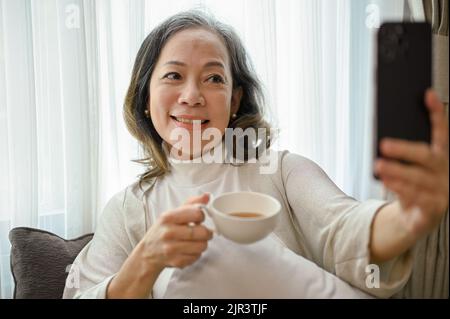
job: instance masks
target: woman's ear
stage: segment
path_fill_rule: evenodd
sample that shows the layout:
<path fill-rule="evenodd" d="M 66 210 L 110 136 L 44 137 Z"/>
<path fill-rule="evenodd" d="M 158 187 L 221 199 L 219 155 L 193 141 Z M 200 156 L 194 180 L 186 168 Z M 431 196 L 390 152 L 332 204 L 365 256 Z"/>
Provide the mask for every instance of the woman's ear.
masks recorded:
<path fill-rule="evenodd" d="M 234 89 L 232 94 L 231 103 L 231 114 L 234 114 L 238 112 L 242 96 L 243 92 L 242 87 L 237 87 L 239 88 Z"/>

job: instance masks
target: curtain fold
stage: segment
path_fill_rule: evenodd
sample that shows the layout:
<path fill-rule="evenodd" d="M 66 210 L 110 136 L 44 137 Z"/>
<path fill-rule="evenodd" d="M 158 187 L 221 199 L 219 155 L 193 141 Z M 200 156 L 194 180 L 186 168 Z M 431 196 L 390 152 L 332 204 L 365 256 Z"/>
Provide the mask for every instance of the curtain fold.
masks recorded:
<path fill-rule="evenodd" d="M 448 71 L 449 67 L 448 63 L 449 59 L 449 54 L 448 50 L 449 42 L 448 34 L 449 24 L 449 10 L 448 6 L 449 6 L 448 0 L 423 0 L 423 3 L 426 20 L 431 24 L 433 32 L 433 86 L 436 90 L 441 98 L 446 104 L 448 111 L 449 96 L 448 92 L 449 88 Z"/>
<path fill-rule="evenodd" d="M 38 197 L 37 190 L 39 186 L 37 176 L 38 166 L 35 160 L 37 156 L 36 118 L 37 114 L 35 107 L 36 99 L 34 86 L 36 74 L 33 66 L 34 50 L 32 40 L 31 2 L 27 1 L 1 1 L 0 6 L 0 52 L 1 56 L 0 63 L 0 81 L 1 85 L 0 92 L 0 172 L 0 283 L 1 281 L 0 297 L 8 296 L 13 286 L 9 274 L 9 249 L 8 232 L 12 225 L 17 223 L 38 224 L 38 211 L 37 207 Z"/>

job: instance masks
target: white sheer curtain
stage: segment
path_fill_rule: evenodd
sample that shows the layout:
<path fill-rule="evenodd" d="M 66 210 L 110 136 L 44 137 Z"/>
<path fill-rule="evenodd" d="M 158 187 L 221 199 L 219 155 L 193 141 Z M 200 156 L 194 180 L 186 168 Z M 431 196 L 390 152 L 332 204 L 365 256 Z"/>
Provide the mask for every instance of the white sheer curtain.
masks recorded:
<path fill-rule="evenodd" d="M 345 192 L 361 200 L 380 196 L 380 186 L 371 178 L 371 152 L 372 40 L 378 19 L 389 19 L 402 17 L 404 0 L 378 0 L 288 0 L 181 1 L 105 0 L 0 0 L 0 298 L 12 297 L 13 284 L 9 268 L 9 250 L 8 232 L 12 227 L 27 226 L 45 229 L 68 239 L 94 230 L 97 219 L 106 201 L 115 193 L 133 181 L 142 168 L 129 161 L 140 156 L 137 144 L 126 131 L 122 117 L 122 105 L 134 58 L 141 42 L 153 27 L 171 14 L 194 7 L 205 9 L 236 28 L 247 47 L 266 90 L 271 117 L 281 133 L 276 147 L 301 154 L 317 162 Z"/>

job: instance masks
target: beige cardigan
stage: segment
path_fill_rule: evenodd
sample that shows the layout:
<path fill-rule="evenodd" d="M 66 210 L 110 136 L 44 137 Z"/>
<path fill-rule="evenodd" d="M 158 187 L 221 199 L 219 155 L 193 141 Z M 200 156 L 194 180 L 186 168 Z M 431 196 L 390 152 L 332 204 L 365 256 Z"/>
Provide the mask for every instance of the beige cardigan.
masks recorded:
<path fill-rule="evenodd" d="M 446 280 L 448 293 L 448 273 L 442 274 L 439 270 L 448 266 L 448 258 L 445 264 L 435 254 L 436 249 L 442 249 L 439 241 L 431 242 L 427 250 L 434 254 L 431 258 L 423 258 L 423 249 L 420 244 L 414 251 L 418 256 L 414 262 L 414 277 L 410 280 L 414 256 L 409 252 L 387 263 L 380 265 L 381 282 L 379 288 L 367 288 L 366 281 L 368 274 L 366 270 L 369 260 L 369 240 L 371 224 L 375 214 L 386 202 L 378 200 L 371 200 L 360 202 L 344 194 L 329 178 L 317 164 L 301 156 L 284 151 L 278 153 L 278 168 L 274 174 L 259 174 L 260 163 L 242 165 L 240 168 L 248 179 L 252 190 L 268 194 L 278 199 L 282 206 L 282 214 L 280 222 L 275 232 L 288 248 L 305 257 L 354 286 L 375 296 L 385 298 L 393 296 L 402 297 L 417 297 L 424 293 L 423 286 L 431 286 L 431 291 L 436 292 L 434 286 Z M 78 289 L 65 287 L 64 298 L 104 298 L 108 283 L 143 236 L 152 223 L 150 207 L 146 202 L 147 193 L 151 191 L 154 180 L 139 187 L 137 183 L 131 185 L 111 199 L 105 208 L 93 239 L 80 253 L 74 263 L 80 276 L 80 285 Z M 429 276 L 436 276 L 431 282 L 427 281 Z M 442 296 L 440 293 L 432 296 Z"/>

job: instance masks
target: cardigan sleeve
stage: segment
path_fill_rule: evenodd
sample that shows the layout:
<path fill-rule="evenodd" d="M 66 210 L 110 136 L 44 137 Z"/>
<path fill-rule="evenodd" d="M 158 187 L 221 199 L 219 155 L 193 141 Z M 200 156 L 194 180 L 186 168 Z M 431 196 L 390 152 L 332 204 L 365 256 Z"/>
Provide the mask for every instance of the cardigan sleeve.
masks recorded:
<path fill-rule="evenodd" d="M 379 200 L 358 201 L 342 192 L 316 163 L 299 155 L 286 153 L 282 161 L 282 177 L 286 192 L 286 196 L 294 217 L 297 228 L 301 233 L 311 254 L 314 262 L 352 285 L 377 297 L 386 298 L 390 297 L 400 290 L 405 285 L 409 278 L 412 270 L 412 255 L 409 251 L 398 257 L 379 265 L 369 265 L 370 256 L 369 244 L 372 222 L 377 212 L 387 203 Z M 379 273 L 379 287 L 375 282 Z"/>
<path fill-rule="evenodd" d="M 71 278 L 71 284 L 66 284 L 62 298 L 92 298 L 99 299 L 106 298 L 107 287 L 126 259 L 131 252 L 133 247 L 126 230 L 123 205 L 126 190 L 116 195 L 108 202 L 103 211 L 93 238 L 90 243 L 85 246 L 79 254 L 72 265 L 69 275 Z"/>

